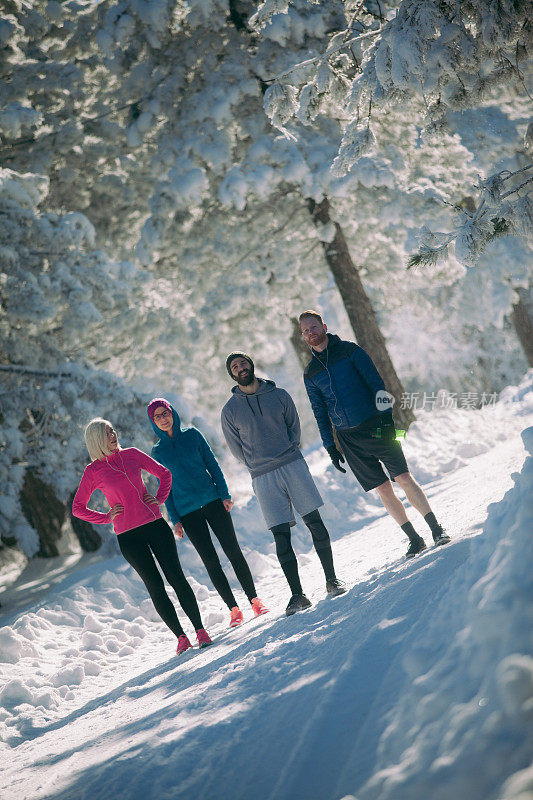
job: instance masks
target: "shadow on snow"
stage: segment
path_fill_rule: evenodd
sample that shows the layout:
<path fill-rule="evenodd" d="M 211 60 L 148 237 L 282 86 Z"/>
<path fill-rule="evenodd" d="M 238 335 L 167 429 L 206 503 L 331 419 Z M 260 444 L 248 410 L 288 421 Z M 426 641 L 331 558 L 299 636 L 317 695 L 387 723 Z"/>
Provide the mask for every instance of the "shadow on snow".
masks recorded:
<path fill-rule="evenodd" d="M 137 704 L 148 704 L 151 693 L 157 692 L 157 709 L 85 742 L 80 757 L 92 764 L 73 773 L 69 786 L 46 796 L 51 800 L 155 797 L 162 799 L 199 797 L 203 800 L 332 800 L 358 788 L 372 775 L 380 739 L 400 688 L 406 689 L 404 654 L 412 648 L 415 659 L 420 656 L 424 625 L 445 597 L 449 582 L 476 546 L 474 540 L 458 540 L 445 548 L 430 550 L 411 562 L 394 563 L 335 600 L 325 599 L 304 614 L 273 620 L 249 631 L 238 629 L 244 640 L 231 648 L 231 638 L 218 637 L 214 647 L 177 664 L 175 659 L 140 675 L 57 722 L 34 731 L 26 739 L 52 732 L 127 699 Z M 441 641 L 424 644 L 421 663 L 426 671 L 449 643 Z M 33 765 L 44 769 L 73 756 L 73 769 L 81 749 L 73 748 Z M 97 763 L 104 749 L 111 754 Z"/>

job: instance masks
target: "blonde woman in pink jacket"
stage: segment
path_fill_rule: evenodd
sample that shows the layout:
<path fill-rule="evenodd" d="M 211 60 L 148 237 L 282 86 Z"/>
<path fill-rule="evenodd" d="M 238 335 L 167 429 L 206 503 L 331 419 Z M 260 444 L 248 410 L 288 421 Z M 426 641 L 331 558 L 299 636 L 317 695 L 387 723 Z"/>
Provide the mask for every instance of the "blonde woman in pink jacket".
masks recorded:
<path fill-rule="evenodd" d="M 211 639 L 203 627 L 197 602 L 193 592 L 185 577 L 180 564 L 173 532 L 162 516 L 160 507 L 169 495 L 172 479 L 170 471 L 143 452 L 135 448 L 120 448 L 116 432 L 107 420 L 95 418 L 85 428 L 85 438 L 91 461 L 85 470 L 73 502 L 73 515 L 94 524 L 103 524 L 112 522 L 122 554 L 143 580 L 158 614 L 178 639 L 177 654 L 181 654 L 192 646 L 179 621 L 174 607 L 166 591 L 162 577 L 156 565 L 156 559 L 166 579 L 175 591 L 181 606 L 193 625 L 200 648 L 211 644 Z M 107 513 L 90 510 L 86 505 L 96 489 L 102 490 L 111 508 Z M 159 479 L 159 488 L 155 497 L 148 492 L 142 478 L 141 470 L 145 470 Z"/>

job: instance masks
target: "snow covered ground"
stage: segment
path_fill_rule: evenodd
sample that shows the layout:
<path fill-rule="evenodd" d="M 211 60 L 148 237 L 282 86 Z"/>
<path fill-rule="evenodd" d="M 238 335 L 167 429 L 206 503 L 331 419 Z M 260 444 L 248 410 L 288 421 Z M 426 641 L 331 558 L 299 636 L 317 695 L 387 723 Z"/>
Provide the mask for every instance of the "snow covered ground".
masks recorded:
<path fill-rule="evenodd" d="M 533 796 L 533 613 L 532 532 L 533 438 L 533 374 L 518 387 L 506 390 L 497 405 L 480 410 L 440 410 L 420 415 L 405 444 L 414 475 L 423 482 L 432 506 L 453 537 L 449 545 L 405 562 L 406 541 L 372 496 L 363 495 L 351 478 L 335 472 L 319 447 L 306 453 L 327 504 L 323 511 L 331 531 L 338 573 L 350 587 L 346 596 L 328 600 L 317 558 L 302 527 L 295 531 L 304 589 L 313 602 L 312 609 L 288 619 L 282 614 L 289 594 L 253 499 L 235 513 L 236 525 L 270 614 L 254 621 L 246 608 L 244 626 L 229 632 L 227 613 L 186 542 L 178 544 L 215 646 L 175 658 L 173 638 L 155 616 L 142 584 L 121 557 L 91 561 L 37 593 L 25 574 L 4 594 L 0 633 L 0 726 L 3 754 L 0 793 L 4 800 L 153 799 L 198 798 L 202 800 L 336 800 L 530 800 Z M 423 521 L 410 509 L 411 519 L 428 540 Z M 22 605 L 25 581 L 31 606 Z"/>

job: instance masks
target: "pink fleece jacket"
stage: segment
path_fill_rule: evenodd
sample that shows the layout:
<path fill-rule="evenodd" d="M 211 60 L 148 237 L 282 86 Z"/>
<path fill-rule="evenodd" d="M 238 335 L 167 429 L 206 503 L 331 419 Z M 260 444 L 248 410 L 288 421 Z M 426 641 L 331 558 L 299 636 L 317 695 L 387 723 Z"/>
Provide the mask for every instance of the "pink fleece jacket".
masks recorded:
<path fill-rule="evenodd" d="M 162 516 L 159 506 L 144 502 L 143 498 L 147 491 L 141 475 L 141 468 L 157 477 L 160 483 L 156 498 L 161 505 L 169 495 L 172 479 L 171 472 L 142 451 L 132 447 L 118 450 L 109 456 L 94 461 L 86 467 L 74 499 L 72 509 L 74 516 L 95 524 L 103 524 L 111 522 L 110 514 L 88 509 L 87 504 L 93 492 L 98 489 L 102 490 L 111 508 L 119 502 L 125 510 L 114 518 L 113 525 L 115 533 L 119 534 L 158 519 Z"/>

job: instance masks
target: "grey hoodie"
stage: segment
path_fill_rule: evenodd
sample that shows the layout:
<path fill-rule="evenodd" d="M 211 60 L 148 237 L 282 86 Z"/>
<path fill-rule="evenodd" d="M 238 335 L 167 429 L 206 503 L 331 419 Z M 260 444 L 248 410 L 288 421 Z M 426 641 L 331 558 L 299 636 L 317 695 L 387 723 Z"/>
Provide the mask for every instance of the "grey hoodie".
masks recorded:
<path fill-rule="evenodd" d="M 238 385 L 232 388 L 232 396 L 222 409 L 221 418 L 222 429 L 229 447 L 233 455 L 247 466 L 253 479 L 303 457 L 299 449 L 300 441 L 300 422 L 294 402 L 288 392 L 275 386 L 274 381 L 259 379 L 259 388 L 255 394 L 245 394 Z"/>

